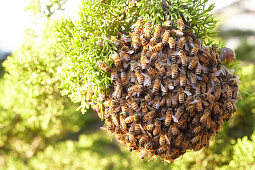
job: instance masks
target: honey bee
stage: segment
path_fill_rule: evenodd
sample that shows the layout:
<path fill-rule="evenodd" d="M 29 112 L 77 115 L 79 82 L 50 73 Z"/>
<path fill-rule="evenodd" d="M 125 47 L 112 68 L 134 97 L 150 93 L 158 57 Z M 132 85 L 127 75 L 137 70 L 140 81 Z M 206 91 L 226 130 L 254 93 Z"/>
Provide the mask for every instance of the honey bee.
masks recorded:
<path fill-rule="evenodd" d="M 215 76 L 211 76 L 211 82 L 214 87 L 218 85 L 220 85 L 220 80 Z"/>
<path fill-rule="evenodd" d="M 182 106 L 178 108 L 175 115 L 171 117 L 173 117 L 173 121 L 175 122 L 179 122 L 178 121 L 184 112 L 184 110 L 183 106 Z"/>
<path fill-rule="evenodd" d="M 140 147 L 145 146 L 143 145 L 147 142 L 145 141 L 148 141 L 149 137 L 147 136 L 149 135 L 143 134 L 139 141 L 139 145 Z"/>
<path fill-rule="evenodd" d="M 165 96 L 167 93 L 167 89 L 162 83 L 161 86 L 162 96 Z M 164 97 L 163 99 L 165 99 Z"/>
<path fill-rule="evenodd" d="M 159 24 L 157 24 L 155 28 L 155 29 L 153 37 L 157 39 L 159 39 L 161 34 L 161 25 Z"/>
<path fill-rule="evenodd" d="M 144 28 L 144 34 L 146 39 L 149 40 L 151 38 L 151 34 L 152 30 L 151 27 L 152 23 L 148 21 L 148 22 L 145 23 Z"/>
<path fill-rule="evenodd" d="M 212 60 L 216 65 L 218 62 L 218 58 L 219 56 L 217 48 L 214 46 L 212 46 L 212 50 L 211 55 Z"/>
<path fill-rule="evenodd" d="M 228 98 L 232 98 L 232 92 L 229 85 L 226 83 L 225 82 L 224 87 Z"/>
<path fill-rule="evenodd" d="M 154 141 L 149 141 L 151 142 L 147 142 L 144 146 L 145 146 L 145 149 L 149 150 L 153 147 L 154 143 Z"/>
<path fill-rule="evenodd" d="M 193 117 L 194 116 L 196 112 L 195 111 L 196 108 L 195 105 L 189 105 L 188 108 L 189 115 Z"/>
<path fill-rule="evenodd" d="M 154 68 L 150 67 L 148 68 L 148 72 L 152 77 L 156 77 L 157 76 L 157 72 Z"/>
<path fill-rule="evenodd" d="M 179 130 L 175 125 L 171 125 L 169 129 L 172 135 L 176 136 L 177 135 L 180 133 Z"/>
<path fill-rule="evenodd" d="M 155 108 L 158 109 L 160 105 L 160 97 L 158 96 L 156 96 L 152 105 L 154 109 Z"/>
<path fill-rule="evenodd" d="M 137 103 L 129 96 L 126 96 L 126 98 L 127 102 L 131 105 L 133 109 L 137 112 L 139 111 L 139 107 Z"/>
<path fill-rule="evenodd" d="M 121 106 L 122 114 L 127 115 L 128 111 L 128 108 L 126 104 L 126 103 L 124 96 L 121 100 Z"/>
<path fill-rule="evenodd" d="M 167 97 L 166 99 L 166 103 L 167 107 L 171 107 L 172 105 L 172 101 L 171 97 Z"/>
<path fill-rule="evenodd" d="M 111 116 L 106 116 L 106 127 L 108 131 L 109 132 L 113 133 L 115 128 L 113 122 L 110 117 Z"/>
<path fill-rule="evenodd" d="M 143 85 L 144 79 L 141 73 L 140 67 L 136 67 L 135 72 L 137 79 L 139 85 Z"/>
<path fill-rule="evenodd" d="M 155 127 L 153 131 L 153 135 L 156 136 L 161 132 L 161 121 L 158 119 L 156 119 L 155 123 Z"/>
<path fill-rule="evenodd" d="M 129 138 L 129 140 L 130 142 L 135 144 L 136 142 L 135 133 L 133 132 L 129 132 L 129 136 L 128 134 Z"/>
<path fill-rule="evenodd" d="M 150 121 L 146 124 L 146 129 L 147 131 L 152 132 L 154 128 L 155 125 Z"/>
<path fill-rule="evenodd" d="M 201 87 L 200 83 L 197 83 L 196 86 L 196 95 L 200 95 L 201 93 Z"/>
<path fill-rule="evenodd" d="M 133 123 L 135 119 L 135 118 L 134 114 L 133 116 L 129 116 L 125 118 L 125 123 L 130 124 L 128 123 Z"/>
<path fill-rule="evenodd" d="M 166 45 L 168 43 L 170 36 L 170 30 L 166 30 L 163 35 L 162 41 L 163 45 Z"/>
<path fill-rule="evenodd" d="M 126 118 L 124 114 L 120 114 L 120 125 L 123 132 L 127 132 L 127 125 L 125 121 Z"/>
<path fill-rule="evenodd" d="M 158 76 L 155 80 L 152 90 L 153 95 L 154 94 L 158 94 L 160 85 L 161 84 L 161 80 Z"/>
<path fill-rule="evenodd" d="M 180 18 L 177 20 L 178 26 L 179 24 L 179 28 L 182 32 L 184 30 L 185 26 L 184 22 L 183 22 L 182 18 Z"/>
<path fill-rule="evenodd" d="M 191 61 L 188 66 L 188 69 L 193 70 L 196 66 L 197 65 L 199 60 L 198 57 L 193 57 Z"/>
<path fill-rule="evenodd" d="M 142 121 L 144 122 L 148 122 L 150 118 L 150 116 L 151 115 L 147 114 L 143 116 Z"/>
<path fill-rule="evenodd" d="M 215 100 L 219 100 L 219 99 L 221 95 L 221 88 L 218 84 L 215 88 L 214 97 L 215 95 Z"/>
<path fill-rule="evenodd" d="M 187 65 L 187 59 L 185 54 L 183 50 L 181 50 L 180 54 L 181 52 L 180 57 L 182 65 L 182 67 L 186 67 Z"/>
<path fill-rule="evenodd" d="M 158 154 L 163 153 L 166 151 L 167 151 L 168 148 L 167 145 L 164 145 L 160 146 L 157 150 L 157 152 Z"/>
<path fill-rule="evenodd" d="M 170 27 L 172 25 L 172 21 L 164 21 L 163 26 L 165 28 Z"/>
<path fill-rule="evenodd" d="M 136 27 L 135 25 L 134 32 L 140 33 L 138 34 L 142 33 L 144 23 L 142 19 L 138 19 L 137 23 L 136 21 Z"/>
<path fill-rule="evenodd" d="M 135 52 L 136 51 L 139 49 L 140 49 L 141 45 L 139 35 L 140 34 L 134 33 L 132 35 L 132 46 Z"/>
<path fill-rule="evenodd" d="M 111 115 L 112 119 L 112 120 L 114 124 L 116 127 L 119 126 L 119 119 L 116 112 L 115 112 Z"/>
<path fill-rule="evenodd" d="M 186 41 L 185 37 L 181 37 L 178 42 L 177 48 L 178 50 L 182 50 L 184 45 Z"/>
<path fill-rule="evenodd" d="M 171 35 L 173 35 L 177 37 L 183 37 L 184 33 L 180 30 L 177 29 L 176 31 L 176 29 L 172 29 L 171 31 Z"/>
<path fill-rule="evenodd" d="M 202 93 L 206 93 L 207 89 L 206 83 L 205 82 L 201 82 L 201 91 Z"/>
<path fill-rule="evenodd" d="M 200 135 L 196 135 L 198 136 L 194 136 L 191 140 L 190 142 L 193 144 L 199 141 L 200 139 Z"/>
<path fill-rule="evenodd" d="M 145 55 L 141 55 L 140 61 L 141 63 L 142 70 L 148 69 L 147 68 L 147 64 L 148 66 L 149 61 Z"/>
<path fill-rule="evenodd" d="M 196 83 L 196 78 L 193 72 L 192 72 L 188 75 L 190 75 L 190 81 L 192 85 L 195 85 Z"/>
<path fill-rule="evenodd" d="M 157 70 L 158 70 L 160 75 L 161 75 L 165 74 L 166 70 L 165 72 L 165 67 L 161 64 L 163 63 L 158 62 L 154 64 L 156 65 L 155 66 Z"/>
<path fill-rule="evenodd" d="M 107 64 L 102 62 L 103 61 L 98 61 L 97 64 L 99 68 L 105 72 L 109 72 L 110 68 Z"/>
<path fill-rule="evenodd" d="M 113 53 L 115 54 L 111 55 L 111 57 L 116 67 L 119 68 L 121 67 L 121 62 L 120 57 L 118 53 Z"/>
<path fill-rule="evenodd" d="M 121 60 L 129 62 L 130 61 L 130 57 L 125 51 L 121 51 L 120 54 L 120 56 Z"/>
<path fill-rule="evenodd" d="M 173 79 L 176 79 L 178 75 L 178 65 L 176 64 L 172 64 L 171 71 L 171 75 Z"/>
<path fill-rule="evenodd" d="M 155 62 L 158 58 L 159 54 L 156 52 L 157 53 L 153 53 L 150 58 L 150 62 Z"/>
<path fill-rule="evenodd" d="M 119 126 L 117 126 L 115 130 L 115 135 L 117 140 L 121 143 L 125 143 L 125 138 L 123 134 L 122 135 L 121 130 Z"/>
<path fill-rule="evenodd" d="M 206 124 L 206 121 L 208 118 L 210 114 L 210 111 L 206 109 L 205 112 L 206 113 L 202 113 L 204 114 L 200 117 L 200 123 L 204 124 L 205 122 Z"/>
<path fill-rule="evenodd" d="M 191 53 L 192 57 L 193 56 L 197 55 L 197 53 L 199 49 L 199 42 L 196 42 L 193 47 Z"/>
<path fill-rule="evenodd" d="M 183 88 L 179 88 L 178 90 L 179 96 L 179 103 L 182 104 L 184 103 L 184 98 L 185 100 L 184 95 Z"/>
<path fill-rule="evenodd" d="M 201 98 L 199 96 L 196 98 L 197 102 L 196 105 L 197 103 L 197 111 L 200 112 L 203 110 Z"/>
<path fill-rule="evenodd" d="M 147 87 L 145 86 L 151 86 L 151 77 L 149 75 L 142 73 L 142 74 L 144 78 L 144 82 L 143 86 Z"/>
<path fill-rule="evenodd" d="M 119 98 L 121 98 L 122 90 L 122 86 L 119 84 L 118 83 L 115 87 L 115 90 L 113 94 L 112 93 L 113 98 L 121 99 Z"/>
<path fill-rule="evenodd" d="M 202 127 L 201 125 L 197 126 L 196 127 L 192 129 L 192 133 L 197 134 L 201 131 Z"/>
<path fill-rule="evenodd" d="M 227 100 L 225 104 L 226 104 L 226 106 L 229 111 L 233 111 L 234 109 L 234 107 L 231 101 L 229 100 Z"/>
<path fill-rule="evenodd" d="M 146 115 L 148 111 L 147 106 L 146 100 L 144 99 L 141 100 L 141 106 L 142 112 L 145 116 Z"/>
<path fill-rule="evenodd" d="M 177 137 L 175 141 L 175 145 L 178 146 L 180 145 L 184 137 L 182 133 L 180 133 Z"/>
<path fill-rule="evenodd" d="M 164 134 L 161 134 L 159 138 L 159 143 L 160 145 L 164 145 L 166 143 L 166 139 Z"/>
<path fill-rule="evenodd" d="M 127 77 L 127 76 L 124 70 L 122 68 L 121 71 L 121 81 L 122 85 L 127 85 L 128 84 Z"/>
<path fill-rule="evenodd" d="M 169 37 L 168 42 L 170 49 L 175 49 L 175 42 L 173 37 Z"/>
<path fill-rule="evenodd" d="M 169 126 L 171 122 L 173 113 L 172 108 L 168 108 L 166 112 L 164 124 L 165 126 Z"/>
<path fill-rule="evenodd" d="M 113 82 L 117 80 L 118 78 L 117 70 L 118 69 L 114 68 L 111 70 L 111 81 L 113 81 Z"/>
<path fill-rule="evenodd" d="M 161 43 L 159 43 L 157 44 L 151 48 L 151 51 L 155 53 L 163 49 L 163 44 Z"/>

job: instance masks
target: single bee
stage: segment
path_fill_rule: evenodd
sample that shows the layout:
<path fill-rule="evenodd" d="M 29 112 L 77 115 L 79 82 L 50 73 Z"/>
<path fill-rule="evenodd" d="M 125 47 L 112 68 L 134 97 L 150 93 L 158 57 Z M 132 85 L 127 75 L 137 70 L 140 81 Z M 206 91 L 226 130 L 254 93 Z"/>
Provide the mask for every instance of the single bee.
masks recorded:
<path fill-rule="evenodd" d="M 214 87 L 218 85 L 220 85 L 220 81 L 217 77 L 212 75 L 211 78 L 211 82 Z"/>
<path fill-rule="evenodd" d="M 158 109 L 160 105 L 160 100 L 159 96 L 156 96 L 152 105 L 154 107 L 152 108 Z"/>
<path fill-rule="evenodd" d="M 173 121 L 175 122 L 179 122 L 178 121 L 184 112 L 184 110 L 183 106 L 182 106 L 178 108 L 175 115 L 171 117 L 173 117 Z"/>
<path fill-rule="evenodd" d="M 115 87 L 115 90 L 113 94 L 112 93 L 113 98 L 115 98 L 120 99 L 121 97 L 122 92 L 122 88 L 121 84 L 117 84 Z"/>
<path fill-rule="evenodd" d="M 154 62 L 158 59 L 159 55 L 157 52 L 155 53 L 153 53 L 150 58 L 150 62 Z"/>
<path fill-rule="evenodd" d="M 184 22 L 183 22 L 182 18 L 179 18 L 177 21 L 178 26 L 179 24 L 179 28 L 182 32 L 184 30 L 185 26 Z"/>
<path fill-rule="evenodd" d="M 158 76 L 155 80 L 152 90 L 153 95 L 154 94 L 158 94 L 160 85 L 161 84 L 161 80 Z"/>
<path fill-rule="evenodd" d="M 214 94 L 215 98 L 215 100 L 219 100 L 219 99 L 221 95 L 221 88 L 218 84 L 215 88 Z"/>
<path fill-rule="evenodd" d="M 155 123 L 155 127 L 153 131 L 153 135 L 156 136 L 161 132 L 161 121 L 158 119 L 156 119 Z"/>
<path fill-rule="evenodd" d="M 145 55 L 143 54 L 142 54 L 140 59 L 142 70 L 148 69 L 147 68 L 149 61 Z"/>
<path fill-rule="evenodd" d="M 151 77 L 149 75 L 142 73 L 142 74 L 144 78 L 144 82 L 143 86 L 147 87 L 145 86 L 151 86 Z"/>
<path fill-rule="evenodd" d="M 175 125 L 171 125 L 169 129 L 172 135 L 176 136 L 177 135 L 180 133 L 179 130 Z"/>
<path fill-rule="evenodd" d="M 148 122 L 150 120 L 150 116 L 151 115 L 147 114 L 143 116 L 142 121 L 144 122 Z"/>
<path fill-rule="evenodd" d="M 150 40 L 151 36 L 152 28 L 151 30 L 152 23 L 148 21 L 148 22 L 145 23 L 144 28 L 144 32 L 143 30 L 146 39 L 149 40 Z"/>
<path fill-rule="evenodd" d="M 226 100 L 228 101 L 225 101 L 226 106 L 229 111 L 233 111 L 234 109 L 234 107 L 231 101 L 230 100 Z"/>
<path fill-rule="evenodd" d="M 115 54 L 111 55 L 111 57 L 116 67 L 119 68 L 121 67 L 121 62 L 120 57 L 118 53 L 113 53 Z"/>
<path fill-rule="evenodd" d="M 139 107 L 137 103 L 129 96 L 126 96 L 126 98 L 127 102 L 131 105 L 133 109 L 137 112 L 139 111 Z"/>
<path fill-rule="evenodd" d="M 130 61 L 130 57 L 125 51 L 121 51 L 120 53 L 120 57 L 122 61 L 130 62 L 128 61 Z"/>
<path fill-rule="evenodd" d="M 118 125 L 115 130 L 115 135 L 117 140 L 121 143 L 125 143 L 125 135 L 124 135 L 121 133 L 121 129 Z"/>
<path fill-rule="evenodd" d="M 185 99 L 183 88 L 179 88 L 178 90 L 179 98 L 179 103 L 182 104 L 184 103 L 184 99 Z"/>
<path fill-rule="evenodd" d="M 181 37 L 178 42 L 177 48 L 178 50 L 182 50 L 186 41 L 185 37 Z"/>
<path fill-rule="evenodd" d="M 135 51 L 136 51 L 141 48 L 141 46 L 139 34 L 138 34 L 134 32 L 132 35 L 132 46 L 134 50 Z"/>
<path fill-rule="evenodd" d="M 212 60 L 215 64 L 218 64 L 218 62 L 219 58 L 218 60 L 219 56 L 218 51 L 216 47 L 214 46 L 212 46 L 211 56 Z"/>
<path fill-rule="evenodd" d="M 206 93 L 207 89 L 207 86 L 205 82 L 201 82 L 201 91 L 202 93 Z"/>
<path fill-rule="evenodd" d="M 181 143 L 184 137 L 182 133 L 180 133 L 177 137 L 175 141 L 174 142 L 176 146 L 179 146 Z"/>
<path fill-rule="evenodd" d="M 128 134 L 129 138 L 129 141 L 134 144 L 136 143 L 135 132 L 129 132 L 129 136 Z"/>
<path fill-rule="evenodd" d="M 118 78 L 117 70 L 118 69 L 114 68 L 111 70 L 111 81 L 113 81 L 113 82 L 117 80 Z"/>
<path fill-rule="evenodd" d="M 136 25 L 134 29 L 134 32 L 136 32 L 140 34 L 141 34 L 143 29 L 144 23 L 142 19 L 138 19 L 138 22 L 137 20 Z"/>
<path fill-rule="evenodd" d="M 162 41 L 163 45 L 164 45 L 168 44 L 170 36 L 170 30 L 166 30 L 163 35 Z"/>
<path fill-rule="evenodd" d="M 124 114 L 120 114 L 120 123 L 121 129 L 123 132 L 127 132 L 127 125 L 125 121 L 126 118 Z"/>
<path fill-rule="evenodd" d="M 159 43 L 157 44 L 151 48 L 151 50 L 154 54 L 155 53 L 163 49 L 163 44 L 161 43 Z"/>
<path fill-rule="evenodd" d="M 191 61 L 188 66 L 188 69 L 193 70 L 195 68 L 199 61 L 198 57 L 193 57 Z"/>
<path fill-rule="evenodd" d="M 171 75 L 173 79 L 176 79 L 178 75 L 178 65 L 176 64 L 172 64 L 171 69 Z"/>
<path fill-rule="evenodd" d="M 160 75 L 164 75 L 166 71 L 164 66 L 163 66 L 161 62 L 157 62 L 156 64 L 155 62 L 155 66 L 157 70 L 158 70 Z"/>
<path fill-rule="evenodd" d="M 199 49 L 199 42 L 195 42 L 195 43 L 192 49 L 191 54 L 192 56 L 196 56 Z"/>
<path fill-rule="evenodd" d="M 142 99 L 141 102 L 141 106 L 142 112 L 145 116 L 148 112 L 147 103 L 145 99 Z"/>
<path fill-rule="evenodd" d="M 168 42 L 170 49 L 175 49 L 175 42 L 173 37 L 169 37 Z"/>
<path fill-rule="evenodd" d="M 165 126 L 169 126 L 171 122 L 173 113 L 172 108 L 168 108 L 166 112 L 164 124 Z"/>
<path fill-rule="evenodd" d="M 184 33 L 180 30 L 177 29 L 176 31 L 176 29 L 172 29 L 171 31 L 171 35 L 173 35 L 177 37 L 183 37 Z"/>
<path fill-rule="evenodd" d="M 149 139 L 148 135 L 144 134 L 143 134 L 139 141 L 139 146 L 141 147 L 145 145 L 143 144 L 147 143 L 145 142 L 149 140 Z"/>
<path fill-rule="evenodd" d="M 168 108 L 172 106 L 172 101 L 171 97 L 168 96 L 166 99 L 166 104 Z"/>
<path fill-rule="evenodd" d="M 187 62 L 187 58 L 184 51 L 182 49 L 180 52 L 180 58 L 182 65 L 182 67 L 186 67 L 188 63 Z"/>
<path fill-rule="evenodd" d="M 203 110 L 201 98 L 199 97 L 196 98 L 197 102 L 196 105 L 197 103 L 197 111 L 200 112 Z"/>
<path fill-rule="evenodd" d="M 226 83 L 223 85 L 224 87 L 228 98 L 232 98 L 232 92 L 229 85 Z"/>
<path fill-rule="evenodd" d="M 121 105 L 122 114 L 127 115 L 128 113 L 128 107 L 127 107 L 125 98 L 123 98 L 125 97 L 121 98 L 121 103 L 120 101 Z"/>
<path fill-rule="evenodd" d="M 135 118 L 134 114 L 133 116 L 129 116 L 125 118 L 125 123 L 130 124 L 128 123 L 133 123 L 135 119 Z"/>
<path fill-rule="evenodd" d="M 197 126 L 196 127 L 192 129 L 192 133 L 197 134 L 201 131 L 202 127 L 201 125 Z"/>
<path fill-rule="evenodd" d="M 166 152 L 168 148 L 167 145 L 162 145 L 164 146 L 160 146 L 157 150 L 157 153 L 160 154 L 165 152 L 165 150 Z"/>
<path fill-rule="evenodd" d="M 113 122 L 116 127 L 119 126 L 119 119 L 117 114 L 114 110 L 114 113 L 111 115 L 112 119 Z"/>
<path fill-rule="evenodd" d="M 172 25 L 172 21 L 164 21 L 163 26 L 165 28 L 167 28 L 171 26 Z"/>
<path fill-rule="evenodd" d="M 200 63 L 198 61 L 198 64 L 195 70 L 196 75 L 200 75 L 202 72 L 202 67 Z"/>
<path fill-rule="evenodd" d="M 205 122 L 206 124 L 206 121 L 210 115 L 210 111 L 206 109 L 205 112 L 206 113 L 202 113 L 204 114 L 200 117 L 200 123 L 204 124 Z"/>
<path fill-rule="evenodd" d="M 165 96 L 167 93 L 167 89 L 162 83 L 161 86 L 162 96 Z M 165 99 L 165 98 L 164 97 L 164 99 Z"/>
<path fill-rule="evenodd" d="M 127 90 L 129 95 L 131 96 L 135 96 L 138 92 L 138 85 L 132 85 L 134 86 L 130 86 Z"/>
<path fill-rule="evenodd" d="M 159 39 L 161 34 L 161 28 L 160 24 L 157 24 L 155 28 L 154 34 L 153 37 L 157 39 Z"/>
<path fill-rule="evenodd" d="M 121 70 L 121 81 L 122 85 L 127 85 L 128 84 L 126 72 L 122 69 Z"/>
<path fill-rule="evenodd" d="M 145 97 L 145 99 L 149 106 L 150 104 L 151 106 L 152 102 L 151 104 L 152 98 L 150 94 L 147 94 Z"/>
<path fill-rule="evenodd" d="M 152 77 L 156 77 L 157 76 L 157 72 L 154 68 L 150 67 L 148 68 L 148 72 Z"/>
<path fill-rule="evenodd" d="M 102 62 L 103 61 L 98 61 L 97 64 L 99 68 L 105 72 L 109 72 L 110 68 L 107 64 Z"/>
<path fill-rule="evenodd" d="M 161 145 L 165 145 L 166 141 L 166 138 L 164 134 L 161 134 L 159 138 L 159 144 Z"/>
<path fill-rule="evenodd" d="M 193 144 L 199 141 L 200 139 L 200 135 L 198 135 L 196 136 L 191 139 L 191 143 Z"/>
<path fill-rule="evenodd" d="M 187 109 L 189 113 L 189 114 L 192 118 L 194 116 L 196 112 L 195 113 L 196 109 L 195 105 L 189 105 Z"/>
<path fill-rule="evenodd" d="M 201 93 L 201 87 L 200 83 L 197 83 L 196 86 L 196 95 L 200 95 Z"/>
<path fill-rule="evenodd" d="M 143 85 L 144 79 L 142 74 L 141 73 L 140 67 L 136 67 L 135 72 L 137 79 L 139 85 Z"/>
<path fill-rule="evenodd" d="M 150 132 L 152 132 L 155 126 L 154 123 L 153 124 L 150 120 L 149 123 L 148 121 L 145 127 L 146 130 Z"/>
<path fill-rule="evenodd" d="M 196 85 L 196 77 L 194 73 L 192 72 L 191 71 L 189 75 L 190 81 L 190 82 L 192 85 Z"/>

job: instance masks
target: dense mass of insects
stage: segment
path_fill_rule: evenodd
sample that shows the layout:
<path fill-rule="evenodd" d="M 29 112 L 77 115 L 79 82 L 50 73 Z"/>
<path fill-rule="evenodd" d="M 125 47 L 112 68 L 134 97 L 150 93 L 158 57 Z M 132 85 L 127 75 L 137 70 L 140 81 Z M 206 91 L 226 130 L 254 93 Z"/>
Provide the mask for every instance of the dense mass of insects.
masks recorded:
<path fill-rule="evenodd" d="M 142 159 L 147 156 L 152 158 L 159 157 L 165 161 L 170 162 L 184 154 L 188 150 L 198 151 L 204 147 L 208 148 L 210 137 L 215 135 L 221 128 L 223 124 L 231 118 L 236 109 L 235 103 L 238 98 L 238 89 L 237 78 L 225 66 L 221 65 L 221 61 L 216 47 L 201 46 L 200 40 L 195 39 L 194 33 L 184 31 L 185 26 L 181 18 L 177 21 L 178 29 L 171 28 L 171 21 L 167 21 L 162 25 L 156 25 L 153 30 L 153 25 L 149 22 L 144 23 L 142 19 L 139 19 L 135 26 L 134 31 L 128 35 L 123 35 L 118 39 L 115 38 L 114 42 L 118 49 L 118 53 L 111 55 L 114 65 L 111 69 L 104 63 L 98 61 L 98 65 L 104 72 L 109 72 L 113 84 L 104 100 L 104 109 L 105 127 L 110 133 L 115 135 L 118 141 L 127 145 L 129 151 L 137 151 Z"/>

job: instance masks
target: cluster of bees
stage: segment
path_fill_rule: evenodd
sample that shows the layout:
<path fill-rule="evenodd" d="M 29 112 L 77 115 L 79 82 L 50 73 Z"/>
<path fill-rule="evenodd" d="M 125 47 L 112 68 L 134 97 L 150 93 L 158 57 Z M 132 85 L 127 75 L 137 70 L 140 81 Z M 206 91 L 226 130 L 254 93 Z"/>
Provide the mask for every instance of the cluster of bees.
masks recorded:
<path fill-rule="evenodd" d="M 165 21 L 163 25 L 156 25 L 154 30 L 151 22 L 145 22 L 140 18 L 135 25 L 134 31 L 128 35 L 122 35 L 119 39 L 113 38 L 114 43 L 118 49 L 118 53 L 112 55 L 114 66 L 111 68 L 106 64 L 102 62 L 97 63 L 100 69 L 110 74 L 112 82 L 110 89 L 103 102 L 104 106 L 105 129 L 112 134 L 114 134 L 119 142 L 127 145 L 129 151 L 137 151 L 142 159 L 147 156 L 151 158 L 159 157 L 168 162 L 172 163 L 174 159 L 178 158 L 188 150 L 198 151 L 204 147 L 208 149 L 210 137 L 215 135 L 221 128 L 225 121 L 228 121 L 236 110 L 235 102 L 238 100 L 238 89 L 237 78 L 225 66 L 221 65 L 220 56 L 216 47 L 202 46 L 199 40 L 196 39 L 192 31 L 185 31 L 185 25 L 181 18 L 176 22 L 177 27 L 173 29 L 171 21 Z"/>

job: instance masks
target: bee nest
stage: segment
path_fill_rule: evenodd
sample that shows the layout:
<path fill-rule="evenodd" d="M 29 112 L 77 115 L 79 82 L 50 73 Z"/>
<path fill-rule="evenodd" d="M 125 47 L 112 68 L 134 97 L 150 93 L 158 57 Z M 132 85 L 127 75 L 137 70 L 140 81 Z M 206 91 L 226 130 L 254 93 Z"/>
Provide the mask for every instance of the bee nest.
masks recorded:
<path fill-rule="evenodd" d="M 198 151 L 204 147 L 208 148 L 210 137 L 215 135 L 221 128 L 223 124 L 231 118 L 236 109 L 235 103 L 238 98 L 238 89 L 237 78 L 225 66 L 221 65 L 220 56 L 216 47 L 202 46 L 199 40 L 196 39 L 192 31 L 184 31 L 185 26 L 180 18 L 177 22 L 178 29 L 171 28 L 171 21 L 167 21 L 162 25 L 156 25 L 154 31 L 151 23 L 147 22 L 144 24 L 142 19 L 139 19 L 132 33 L 128 36 L 124 35 L 119 39 L 114 39 L 114 42 L 118 49 L 118 53 L 112 55 L 114 65 L 111 69 L 104 63 L 98 63 L 99 67 L 111 75 L 112 84 L 104 101 L 104 110 L 103 115 L 105 119 L 105 127 L 107 131 L 115 135 L 118 141 L 127 145 L 129 151 L 137 151 L 141 158 L 147 157 L 159 157 L 165 161 L 172 163 L 174 159 L 178 158 L 188 150 Z"/>

